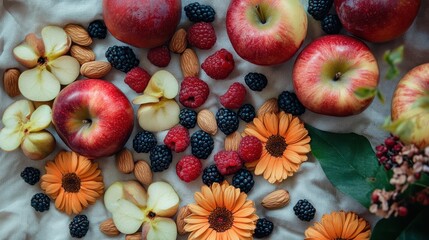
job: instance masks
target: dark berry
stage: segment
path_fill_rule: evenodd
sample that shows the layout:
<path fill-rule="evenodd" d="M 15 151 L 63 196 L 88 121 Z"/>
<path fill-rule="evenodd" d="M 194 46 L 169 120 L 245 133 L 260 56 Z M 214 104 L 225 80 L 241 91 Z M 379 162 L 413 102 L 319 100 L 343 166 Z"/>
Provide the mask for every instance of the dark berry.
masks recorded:
<path fill-rule="evenodd" d="M 333 2 L 333 0 L 309 0 L 308 7 L 308 13 L 316 20 L 321 20 L 328 14 L 330 9 L 331 9 Z"/>
<path fill-rule="evenodd" d="M 37 183 L 40 179 L 40 170 L 32 167 L 26 167 L 21 173 L 20 175 L 27 184 L 33 185 Z"/>
<path fill-rule="evenodd" d="M 134 150 L 138 153 L 147 153 L 151 151 L 156 145 L 157 144 L 157 140 L 154 134 L 150 132 L 144 130 L 142 131 L 137 133 L 134 138 L 133 141 L 133 146 Z"/>
<path fill-rule="evenodd" d="M 168 169 L 172 161 L 172 153 L 170 149 L 165 145 L 156 145 L 150 152 L 150 156 L 149 156 L 151 163 L 151 168 L 153 172 L 160 172 L 165 170 Z"/>
<path fill-rule="evenodd" d="M 216 119 L 217 125 L 222 132 L 226 135 L 228 135 L 234 132 L 238 129 L 239 125 L 239 120 L 237 114 L 233 111 L 229 109 L 224 108 L 220 108 L 216 114 Z"/>
<path fill-rule="evenodd" d="M 381 144 L 375 147 L 376 152 L 376 156 L 380 165 L 383 165 L 386 170 L 390 170 L 393 167 L 399 166 L 400 164 L 396 162 L 395 157 L 401 152 L 404 145 L 399 139 L 398 137 L 394 136 L 389 136 L 389 137 L 385 139 L 384 144 Z"/>
<path fill-rule="evenodd" d="M 197 119 L 197 115 L 196 111 L 193 110 L 188 108 L 182 108 L 179 115 L 179 123 L 183 126 L 189 129 L 195 127 Z"/>
<path fill-rule="evenodd" d="M 256 223 L 256 228 L 255 228 L 253 236 L 256 238 L 263 238 L 268 236 L 272 233 L 274 226 L 274 224 L 269 220 L 265 218 L 259 218 Z"/>
<path fill-rule="evenodd" d="M 278 105 L 280 109 L 287 113 L 289 113 L 295 116 L 297 116 L 301 115 L 305 112 L 305 108 L 301 103 L 294 92 L 284 91 L 278 96 Z"/>
<path fill-rule="evenodd" d="M 300 199 L 293 208 L 294 211 L 296 216 L 301 220 L 304 221 L 310 221 L 313 219 L 316 212 L 316 210 L 310 202 L 309 203 L 307 199 Z"/>
<path fill-rule="evenodd" d="M 215 164 L 212 164 L 204 169 L 203 171 L 202 180 L 205 185 L 210 186 L 215 182 L 216 182 L 220 183 L 224 181 L 224 177 L 218 170 Z"/>
<path fill-rule="evenodd" d="M 241 119 L 246 122 L 251 122 L 256 116 L 255 108 L 250 104 L 245 104 L 241 106 L 238 111 L 238 115 L 240 118 Z"/>
<path fill-rule="evenodd" d="M 338 34 L 340 31 L 342 27 L 340 20 L 337 15 L 333 14 L 327 14 L 329 15 L 325 16 L 321 22 L 321 26 L 323 31 L 328 34 Z"/>
<path fill-rule="evenodd" d="M 121 71 L 126 73 L 132 69 L 133 68 L 138 66 L 139 65 L 139 61 L 131 48 L 127 46 L 118 46 L 114 45 L 116 46 L 109 47 L 105 54 L 107 60 L 111 63 L 113 67 Z"/>
<path fill-rule="evenodd" d="M 238 188 L 243 192 L 247 193 L 253 188 L 254 184 L 253 176 L 251 172 L 246 169 L 241 169 L 236 173 L 235 173 L 232 179 L 232 185 L 237 188 Z"/>
<path fill-rule="evenodd" d="M 189 4 L 184 7 L 185 13 L 189 20 L 193 22 L 213 22 L 215 18 L 215 13 L 214 9 L 210 6 L 206 5 L 202 5 L 197 2 L 196 2 Z"/>
<path fill-rule="evenodd" d="M 207 159 L 208 157 L 211 153 L 214 147 L 214 141 L 212 137 L 207 133 L 201 130 L 197 130 L 199 131 L 194 132 L 191 137 L 191 151 L 194 156 L 200 159 Z"/>
<path fill-rule="evenodd" d="M 75 238 L 80 238 L 84 237 L 87 233 L 89 229 L 89 222 L 86 215 L 76 215 L 70 223 L 69 225 L 70 235 Z"/>
<path fill-rule="evenodd" d="M 50 204 L 50 199 L 46 194 L 42 193 L 36 193 L 31 199 L 31 205 L 35 210 L 39 212 L 43 212 L 49 210 Z"/>
<path fill-rule="evenodd" d="M 245 76 L 245 82 L 246 84 L 251 90 L 256 91 L 262 91 L 267 85 L 267 81 L 268 83 L 266 76 L 261 73 L 251 72 Z"/>
<path fill-rule="evenodd" d="M 91 22 L 88 27 L 87 30 L 89 34 L 92 38 L 103 39 L 105 39 L 107 35 L 107 29 L 103 20 L 95 20 Z"/>

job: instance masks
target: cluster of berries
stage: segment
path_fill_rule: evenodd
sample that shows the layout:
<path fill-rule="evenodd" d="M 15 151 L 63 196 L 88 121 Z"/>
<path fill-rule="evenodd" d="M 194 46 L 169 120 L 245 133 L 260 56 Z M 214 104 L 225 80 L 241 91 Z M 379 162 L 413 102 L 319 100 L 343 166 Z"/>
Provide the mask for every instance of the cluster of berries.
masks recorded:
<path fill-rule="evenodd" d="M 333 14 L 329 13 L 331 9 L 333 4 L 333 0 L 309 0 L 308 7 L 308 13 L 316 20 L 321 21 L 321 27 L 324 32 L 328 34 L 337 34 L 341 31 L 342 25 L 339 18 L 337 14 Z"/>

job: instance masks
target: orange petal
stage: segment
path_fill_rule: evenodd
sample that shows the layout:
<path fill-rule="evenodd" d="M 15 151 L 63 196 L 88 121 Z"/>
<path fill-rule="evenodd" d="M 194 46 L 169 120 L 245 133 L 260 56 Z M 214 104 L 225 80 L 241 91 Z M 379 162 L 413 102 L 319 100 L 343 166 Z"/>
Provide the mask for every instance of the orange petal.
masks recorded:
<path fill-rule="evenodd" d="M 278 159 L 275 163 L 275 177 L 277 181 L 282 179 L 283 169 L 282 160 L 280 160 Z"/>
<path fill-rule="evenodd" d="M 239 237 L 239 236 L 236 232 L 231 229 L 229 229 L 226 231 L 229 236 L 229 239 L 234 240 L 240 240 Z"/>
<path fill-rule="evenodd" d="M 252 232 L 251 231 L 238 228 L 233 225 L 231 229 L 232 230 L 234 231 L 239 235 L 240 239 L 249 238 L 252 236 Z"/>
<path fill-rule="evenodd" d="M 207 222 L 206 224 L 196 224 L 196 226 L 201 226 L 200 228 L 193 230 L 193 236 L 194 238 L 205 239 L 200 237 L 202 236 L 200 235 L 203 235 L 209 227 L 210 226 Z"/>
<path fill-rule="evenodd" d="M 229 186 L 225 189 L 224 194 L 224 200 L 225 208 L 229 210 L 232 210 L 234 207 L 235 201 L 235 187 L 231 186 Z"/>
<path fill-rule="evenodd" d="M 202 188 L 202 194 L 206 200 L 210 207 L 210 208 L 206 210 L 212 210 L 216 208 L 216 201 L 215 201 L 213 193 L 211 189 L 207 187 L 208 188 Z"/>
<path fill-rule="evenodd" d="M 255 175 L 260 175 L 264 172 L 266 171 L 267 167 L 269 164 L 271 160 L 271 156 L 268 154 L 265 156 L 260 158 L 256 166 L 255 171 L 254 170 Z"/>
<path fill-rule="evenodd" d="M 45 192 L 49 195 L 57 195 L 61 187 L 61 184 L 59 183 L 55 184 L 50 184 L 46 186 Z"/>
<path fill-rule="evenodd" d="M 212 190 L 216 204 L 216 206 L 220 207 L 224 207 L 224 204 L 223 193 L 220 186 L 217 187 L 213 188 L 212 189 Z"/>
<path fill-rule="evenodd" d="M 263 121 L 266 128 L 271 134 L 272 135 L 277 135 L 278 133 L 278 129 L 279 121 L 276 114 L 265 114 L 264 117 Z"/>
<path fill-rule="evenodd" d="M 310 150 L 309 145 L 299 145 L 291 144 L 293 145 L 288 145 L 287 148 L 289 150 L 295 152 L 299 154 L 306 154 L 311 151 Z"/>
<path fill-rule="evenodd" d="M 257 131 L 257 130 L 249 128 L 247 128 L 243 131 L 248 135 L 250 135 L 255 137 L 259 139 L 262 143 L 266 143 L 267 141 L 267 137 L 264 136 Z"/>
<path fill-rule="evenodd" d="M 206 223 L 200 223 L 198 224 L 186 224 L 184 229 L 186 230 L 184 231 L 190 232 L 194 232 L 190 234 L 193 234 L 191 235 L 195 234 L 194 231 L 195 231 L 202 228 L 206 227 L 206 228 L 210 225 Z"/>
<path fill-rule="evenodd" d="M 231 210 L 232 213 L 234 213 L 238 211 L 243 205 L 245 202 L 247 198 L 247 195 L 245 194 L 240 194 L 237 200 L 236 201 L 234 209 Z"/>
<path fill-rule="evenodd" d="M 268 132 L 269 131 L 265 128 L 264 124 L 261 119 L 257 118 L 256 117 L 253 121 L 253 123 L 257 129 L 257 133 L 258 132 L 263 136 L 267 138 L 272 135 L 272 134 Z"/>
<path fill-rule="evenodd" d="M 62 178 L 62 173 L 55 163 L 52 161 L 48 161 L 45 166 L 45 169 L 47 174 L 51 174 L 60 177 L 58 178 Z"/>
<path fill-rule="evenodd" d="M 197 204 L 206 210 L 210 212 L 214 210 L 214 207 L 213 207 L 209 204 L 207 199 L 204 197 L 202 193 L 198 192 L 197 191 L 194 195 L 194 198 Z"/>
<path fill-rule="evenodd" d="M 283 154 L 283 157 L 287 159 L 291 162 L 296 164 L 300 164 L 301 162 L 300 156 L 295 152 L 294 152 L 289 149 L 287 147 Z"/>
<path fill-rule="evenodd" d="M 188 217 L 187 217 L 184 219 L 185 223 L 194 224 L 204 223 L 208 223 L 208 218 L 207 216 L 191 215 Z"/>
<path fill-rule="evenodd" d="M 243 208 L 238 211 L 234 213 L 234 216 L 239 217 L 245 217 L 250 215 L 254 213 L 255 212 L 255 208 L 253 207 L 245 207 L 247 208 Z"/>
<path fill-rule="evenodd" d="M 188 204 L 188 206 L 192 213 L 197 214 L 195 215 L 205 216 L 209 216 L 210 214 L 211 213 L 200 206 L 195 204 Z"/>

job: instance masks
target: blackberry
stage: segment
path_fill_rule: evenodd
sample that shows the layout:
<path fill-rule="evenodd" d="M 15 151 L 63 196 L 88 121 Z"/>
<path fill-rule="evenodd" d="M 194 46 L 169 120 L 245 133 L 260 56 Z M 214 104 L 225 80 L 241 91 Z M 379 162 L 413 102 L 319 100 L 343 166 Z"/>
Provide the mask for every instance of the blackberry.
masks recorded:
<path fill-rule="evenodd" d="M 214 147 L 214 141 L 211 136 L 207 133 L 201 130 L 198 130 L 191 135 L 191 151 L 194 156 L 200 159 L 207 159 L 209 155 L 210 155 Z"/>
<path fill-rule="evenodd" d="M 143 130 L 143 131 L 138 132 L 135 136 L 133 140 L 133 149 L 138 153 L 147 153 L 151 151 L 156 145 L 157 144 L 157 140 L 154 134 L 148 131 Z"/>
<path fill-rule="evenodd" d="M 42 193 L 38 193 L 34 195 L 33 196 L 31 199 L 31 205 L 35 210 L 39 212 L 43 212 L 49 210 L 50 204 L 50 199 L 46 194 Z"/>
<path fill-rule="evenodd" d="M 337 15 L 333 14 L 327 14 L 329 15 L 325 16 L 321 22 L 321 27 L 324 32 L 328 34 L 338 34 L 340 31 L 342 27 L 340 20 Z"/>
<path fill-rule="evenodd" d="M 40 170 L 32 167 L 26 167 L 21 173 L 20 175 L 27 184 L 33 185 L 37 183 L 40 179 Z"/>
<path fill-rule="evenodd" d="M 103 39 L 105 39 L 107 35 L 107 29 L 103 20 L 95 20 L 91 22 L 88 27 L 87 30 L 89 34 L 92 38 Z"/>
<path fill-rule="evenodd" d="M 138 66 L 139 65 L 139 61 L 131 48 L 127 46 L 118 46 L 114 45 L 116 46 L 109 47 L 105 54 L 107 60 L 111 63 L 113 67 L 121 71 L 126 73 L 132 69 L 133 68 Z"/>
<path fill-rule="evenodd" d="M 232 179 L 232 185 L 237 188 L 238 188 L 243 192 L 247 193 L 253 188 L 254 184 L 253 176 L 251 172 L 246 169 L 241 169 L 236 173 L 235 173 Z"/>
<path fill-rule="evenodd" d="M 278 105 L 280 109 L 287 113 L 289 113 L 295 116 L 297 116 L 301 115 L 305 112 L 305 108 L 298 99 L 295 93 L 286 91 L 283 91 L 278 97 Z"/>
<path fill-rule="evenodd" d="M 300 199 L 293 208 L 294 211 L 296 216 L 301 220 L 304 221 L 309 221 L 313 219 L 316 212 L 316 210 L 310 202 L 309 203 L 307 199 Z"/>
<path fill-rule="evenodd" d="M 189 129 L 195 127 L 197 119 L 197 113 L 193 110 L 188 108 L 184 108 L 180 110 L 179 119 L 179 123 L 183 126 Z"/>
<path fill-rule="evenodd" d="M 272 233 L 274 226 L 274 224 L 269 220 L 265 218 L 259 218 L 256 223 L 256 228 L 255 228 L 253 236 L 256 238 L 263 238 L 268 236 Z"/>
<path fill-rule="evenodd" d="M 151 168 L 153 172 L 161 172 L 169 168 L 170 165 L 172 161 L 172 153 L 170 149 L 165 145 L 156 145 L 150 152 L 150 156 L 149 156 L 151 163 Z"/>
<path fill-rule="evenodd" d="M 244 104 L 239 108 L 238 113 L 239 118 L 248 123 L 249 122 L 250 122 L 254 119 L 256 115 L 255 108 L 250 104 Z"/>
<path fill-rule="evenodd" d="M 251 90 L 256 91 L 262 91 L 267 85 L 267 81 L 268 83 L 266 76 L 261 73 L 249 72 L 245 77 L 245 82 L 246 84 Z"/>
<path fill-rule="evenodd" d="M 216 119 L 217 125 L 222 132 L 226 135 L 228 135 L 234 132 L 238 129 L 239 125 L 239 120 L 237 114 L 233 111 L 229 109 L 224 108 L 220 108 L 217 112 L 216 115 Z"/>
<path fill-rule="evenodd" d="M 80 238 L 84 237 L 87 233 L 89 229 L 89 222 L 86 215 L 76 215 L 70 223 L 69 225 L 70 235 L 75 238 Z"/>
<path fill-rule="evenodd" d="M 224 177 L 218 170 L 215 164 L 212 164 L 204 169 L 203 171 L 202 178 L 203 183 L 207 185 L 208 186 L 210 186 L 215 182 L 221 183 L 224 179 Z"/>
<path fill-rule="evenodd" d="M 211 6 L 207 5 L 202 5 L 197 2 L 193 2 L 195 3 L 191 3 L 184 7 L 184 8 L 186 15 L 190 21 L 195 22 L 213 22 L 215 18 L 215 12 L 213 8 Z"/>
<path fill-rule="evenodd" d="M 328 14 L 330 9 L 331 9 L 333 2 L 333 0 L 309 0 L 308 7 L 308 13 L 316 20 L 321 20 Z"/>
<path fill-rule="evenodd" d="M 404 145 L 399 139 L 397 136 L 389 136 L 389 137 L 385 139 L 384 143 L 379 145 L 375 148 L 376 152 L 376 156 L 380 165 L 383 165 L 386 170 L 390 170 L 392 167 L 396 167 L 400 165 L 400 164 L 396 162 L 395 156 L 399 155 Z"/>

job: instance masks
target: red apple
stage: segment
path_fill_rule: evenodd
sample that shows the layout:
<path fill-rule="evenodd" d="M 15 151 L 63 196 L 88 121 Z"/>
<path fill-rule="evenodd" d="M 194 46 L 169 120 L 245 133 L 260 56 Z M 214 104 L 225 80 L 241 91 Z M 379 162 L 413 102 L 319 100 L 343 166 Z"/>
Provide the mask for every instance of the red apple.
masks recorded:
<path fill-rule="evenodd" d="M 399 82 L 395 90 L 392 100 L 392 109 L 391 116 L 393 121 L 401 119 L 410 121 L 413 127 L 404 135 L 400 135 L 401 141 L 402 141 L 408 144 L 413 143 L 422 149 L 427 146 L 429 146 L 429 62 L 418 66 L 409 71 Z"/>
<path fill-rule="evenodd" d="M 322 114 L 336 116 L 346 116 L 360 113 L 371 103 L 374 97 L 360 98 L 354 92 L 361 88 L 372 90 L 376 90 L 379 79 L 379 69 L 375 58 L 368 47 L 361 41 L 352 37 L 341 35 L 328 35 L 316 39 L 303 49 L 297 58 L 293 68 L 293 83 L 296 95 L 303 105 L 311 111 Z"/>
<path fill-rule="evenodd" d="M 299 0 L 235 0 L 230 2 L 227 12 L 226 19 L 226 30 L 231 43 L 234 49 L 240 57 L 252 63 L 260 65 L 274 65 L 282 63 L 288 60 L 295 54 L 302 44 L 306 36 L 307 30 L 307 16 L 305 11 Z"/>
<path fill-rule="evenodd" d="M 112 155 L 122 149 L 129 137 L 133 129 L 134 123 L 134 115 L 132 105 L 124 94 L 112 83 L 96 79 L 78 80 L 64 88 L 58 95 L 53 104 L 53 116 L 52 121 L 56 129 L 58 134 L 71 150 L 92 159 L 99 158 Z"/>
<path fill-rule="evenodd" d="M 103 17 L 106 25 L 110 33 L 116 38 L 121 41 L 140 48 L 151 48 L 165 44 L 174 33 L 179 22 L 180 22 L 182 9 L 180 0 L 103 0 Z"/>
<path fill-rule="evenodd" d="M 347 31 L 365 40 L 373 42 L 385 42 L 398 37 L 404 33 L 411 25 L 417 15 L 420 5 L 421 0 L 334 0 L 336 11 L 343 26 Z"/>

